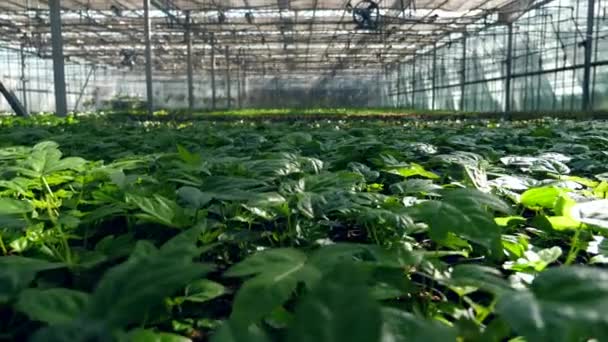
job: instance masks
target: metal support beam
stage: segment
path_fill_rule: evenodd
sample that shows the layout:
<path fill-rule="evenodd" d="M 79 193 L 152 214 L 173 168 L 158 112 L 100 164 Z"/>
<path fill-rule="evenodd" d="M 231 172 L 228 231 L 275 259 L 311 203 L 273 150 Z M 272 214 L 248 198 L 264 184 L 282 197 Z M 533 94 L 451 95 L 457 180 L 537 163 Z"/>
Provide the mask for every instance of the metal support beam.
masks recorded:
<path fill-rule="evenodd" d="M 436 93 L 436 78 L 437 72 L 436 74 L 437 58 L 437 47 L 435 42 L 434 45 L 433 49 L 432 80 L 432 94 L 431 109 L 435 111 Z"/>
<path fill-rule="evenodd" d="M 592 110 L 594 104 L 590 101 L 591 97 L 591 78 L 593 42 L 593 35 L 595 20 L 595 0 L 588 0 L 587 26 L 584 50 L 584 71 L 582 89 L 583 87 L 582 104 L 582 110 L 587 111 Z"/>
<path fill-rule="evenodd" d="M 237 90 L 238 108 L 241 109 L 242 107 L 242 88 L 241 84 L 242 82 L 241 77 L 241 73 L 242 65 L 241 64 L 240 51 L 239 54 L 237 65 Z"/>
<path fill-rule="evenodd" d="M 150 4 L 154 7 L 161 11 L 170 20 L 170 24 L 182 25 L 180 18 L 175 15 L 173 11 L 179 9 L 169 0 L 161 0 L 163 1 L 155 0 L 150 0 Z"/>
<path fill-rule="evenodd" d="M 241 67 L 239 66 L 241 65 L 237 66 L 237 104 L 239 109 L 242 108 L 242 104 L 241 83 L 241 76 L 240 78 L 241 73 L 240 69 Z"/>
<path fill-rule="evenodd" d="M 273 80 L 274 84 L 275 94 L 278 98 L 281 98 L 280 90 L 279 87 L 278 76 L 275 76 Z"/>
<path fill-rule="evenodd" d="M 400 62 L 398 62 L 397 65 L 397 100 L 396 107 L 400 107 L 402 106 L 401 103 L 401 78 L 402 80 L 401 70 L 402 66 Z"/>
<path fill-rule="evenodd" d="M 226 69 L 225 68 L 226 75 L 226 88 L 227 108 L 230 109 L 231 107 L 231 86 L 230 71 L 229 52 L 229 48 L 226 44 L 225 49 L 225 55 Z"/>
<path fill-rule="evenodd" d="M 388 65 L 384 65 L 384 69 L 382 85 L 383 92 L 382 99 L 382 104 L 384 107 L 388 107 L 388 103 L 389 99 L 388 98 L 388 94 L 390 91 L 390 86 L 391 86 L 389 78 L 389 74 Z"/>
<path fill-rule="evenodd" d="M 26 114 L 28 114 L 27 91 L 26 67 L 25 56 L 24 47 L 24 43 L 22 43 L 20 48 L 21 70 L 21 75 L 22 97 L 22 101 L 23 109 Z"/>
<path fill-rule="evenodd" d="M 411 108 L 414 109 L 415 109 L 415 104 L 416 84 L 416 54 L 414 53 L 412 65 L 412 85 L 411 104 Z"/>
<path fill-rule="evenodd" d="M 512 74 L 512 79 L 515 79 L 533 76 L 542 75 L 552 75 L 556 73 L 561 73 L 567 71 L 573 71 L 579 69 L 581 69 L 585 66 L 582 64 L 573 64 L 563 67 L 548 69 L 538 70 Z M 466 82 L 466 86 L 482 84 L 486 84 L 490 82 L 505 82 L 506 77 L 502 76 L 497 77 L 491 77 L 474 80 L 469 80 Z M 608 66 L 608 61 L 598 61 L 592 63 L 592 67 L 597 67 Z M 443 85 L 437 86 L 437 89 L 446 89 L 453 88 L 455 85 Z M 431 87 L 424 88 L 418 89 L 417 88 L 416 92 L 427 92 L 431 91 Z"/>
<path fill-rule="evenodd" d="M 241 91 L 241 95 L 244 101 L 242 102 L 245 103 L 246 101 L 247 97 L 247 77 L 246 75 L 247 65 L 248 64 L 244 63 L 241 70 L 242 72 L 242 76 L 241 87 L 242 87 Z"/>
<path fill-rule="evenodd" d="M 51 29 L 52 51 L 53 65 L 56 115 L 61 116 L 67 116 L 67 107 L 66 88 L 64 62 L 61 17 L 60 0 L 49 0 L 50 20 Z"/>
<path fill-rule="evenodd" d="M 152 60 L 151 37 L 151 22 L 149 13 L 150 7 L 150 0 L 143 0 L 144 4 L 144 28 L 145 50 L 145 71 L 146 77 L 147 111 L 148 115 L 152 116 L 154 107 L 153 98 L 152 70 Z"/>
<path fill-rule="evenodd" d="M 0 94 L 2 94 L 5 98 L 15 113 L 19 116 L 28 116 L 27 112 L 25 110 L 13 92 L 7 89 L 1 81 L 0 82 Z"/>
<path fill-rule="evenodd" d="M 215 56 L 215 39 L 213 33 L 211 33 L 211 77 L 212 99 L 212 108 L 214 111 L 217 107 L 216 81 L 215 80 L 215 63 L 216 65 Z"/>
<path fill-rule="evenodd" d="M 88 84 L 91 77 L 95 72 L 96 71 L 96 67 L 97 66 L 93 65 L 87 74 L 85 81 L 81 88 L 78 99 L 77 100 L 74 107 L 74 111 L 77 112 L 83 96 Z"/>
<path fill-rule="evenodd" d="M 507 45 L 506 69 L 505 88 L 505 112 L 510 113 L 512 110 L 512 69 L 513 47 L 513 23 L 506 24 L 508 28 Z"/>
<path fill-rule="evenodd" d="M 460 102 L 460 111 L 464 111 L 465 109 L 465 104 L 466 82 L 466 66 L 467 44 L 467 37 L 466 32 L 463 36 L 462 43 L 463 47 L 462 51 L 461 74 L 461 78 L 460 91 L 461 95 Z"/>
<path fill-rule="evenodd" d="M 382 106 L 382 94 L 381 81 L 380 76 L 381 78 L 381 73 L 379 70 L 376 74 L 376 79 L 377 97 L 377 101 L 379 101 L 377 106 L 380 107 Z"/>
<path fill-rule="evenodd" d="M 192 45 L 192 41 L 190 11 L 186 11 L 186 25 L 185 38 L 187 50 L 187 79 L 188 101 L 188 109 L 193 111 L 194 107 L 194 101 L 193 78 L 193 66 Z"/>

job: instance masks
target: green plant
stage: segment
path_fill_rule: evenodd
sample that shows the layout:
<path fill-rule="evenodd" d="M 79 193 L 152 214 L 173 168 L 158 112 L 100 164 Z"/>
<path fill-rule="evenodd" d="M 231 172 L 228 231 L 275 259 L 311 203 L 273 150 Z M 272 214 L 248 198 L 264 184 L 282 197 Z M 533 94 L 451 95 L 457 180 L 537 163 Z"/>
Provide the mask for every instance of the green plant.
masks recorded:
<path fill-rule="evenodd" d="M 581 122 L 547 119 L 528 121 L 427 121 L 402 118 L 369 121 L 364 117 L 314 119 L 317 111 L 309 109 L 310 119 L 279 122 L 250 121 L 243 118 L 200 121 L 166 115 L 123 121 L 120 115 L 75 115 L 65 119 L 46 115 L 29 118 L 0 117 L 0 339 L 46 341 L 106 340 L 111 341 L 425 341 L 579 341 L 607 339 L 606 290 L 608 252 L 607 241 L 608 124 L 600 121 Z"/>

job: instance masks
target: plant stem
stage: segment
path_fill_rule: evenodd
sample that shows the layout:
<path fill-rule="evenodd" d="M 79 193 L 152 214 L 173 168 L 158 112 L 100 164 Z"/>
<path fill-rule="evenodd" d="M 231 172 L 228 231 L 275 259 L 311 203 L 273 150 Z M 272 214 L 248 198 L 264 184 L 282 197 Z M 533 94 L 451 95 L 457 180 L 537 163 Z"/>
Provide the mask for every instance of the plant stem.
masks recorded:
<path fill-rule="evenodd" d="M 41 176 L 41 179 L 45 187 L 45 188 L 50 196 L 54 199 L 55 198 L 54 194 L 51 189 L 49 185 L 44 176 Z"/>
<path fill-rule="evenodd" d="M 581 227 L 579 226 L 576 230 L 574 235 L 571 241 L 571 246 L 565 262 L 565 265 L 571 265 L 576 259 L 580 250 L 578 243 Z"/>
<path fill-rule="evenodd" d="M 8 253 L 8 252 L 5 245 L 3 241 L 2 234 L 0 234 L 0 248 L 2 252 L 3 255 L 7 255 Z"/>

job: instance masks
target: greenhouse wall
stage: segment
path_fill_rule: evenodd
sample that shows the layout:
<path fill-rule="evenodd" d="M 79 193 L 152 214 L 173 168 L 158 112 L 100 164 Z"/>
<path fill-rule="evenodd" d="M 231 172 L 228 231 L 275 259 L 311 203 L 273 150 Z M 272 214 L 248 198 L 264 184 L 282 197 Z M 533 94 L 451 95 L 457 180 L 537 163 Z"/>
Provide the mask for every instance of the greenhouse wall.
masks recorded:
<path fill-rule="evenodd" d="M 508 25 L 496 25 L 466 37 L 459 33 L 452 34 L 439 41 L 435 47 L 413 57 L 409 56 L 396 65 L 391 66 L 391 73 L 395 80 L 385 84 L 391 106 L 429 110 L 500 111 L 507 109 L 506 101 L 508 46 Z M 583 109 L 582 97 L 583 91 L 584 56 L 587 27 L 588 0 L 555 0 L 528 12 L 513 23 L 512 71 L 511 86 L 512 92 L 511 109 L 515 111 L 567 111 Z M 590 90 L 591 110 L 608 110 L 608 2 L 596 0 L 593 22 L 592 55 Z"/>
<path fill-rule="evenodd" d="M 248 75 L 231 69 L 230 78 L 230 103 L 228 102 L 227 77 L 224 69 L 215 71 L 216 109 L 245 107 L 252 108 L 296 107 L 377 107 L 382 105 L 381 101 L 388 98 L 388 92 L 381 96 L 380 92 L 386 90 L 382 86 L 384 77 L 372 73 L 363 76 L 344 73 L 328 76 L 313 74 L 302 74 L 266 75 L 261 73 Z M 68 111 L 84 111 L 109 109 L 108 101 L 120 98 L 146 99 L 146 84 L 143 72 L 126 68 L 121 69 L 66 60 L 65 65 Z M 0 76 L 7 88 L 11 90 L 26 107 L 29 112 L 53 112 L 55 107 L 52 60 L 15 48 L 0 48 Z M 188 107 L 186 75 L 156 71 L 153 76 L 154 108 L 159 109 L 180 109 Z M 210 69 L 193 74 L 194 108 L 208 110 L 213 109 L 212 77 Z M 10 106 L 4 98 L 0 96 L 0 111 L 11 111 Z"/>
<path fill-rule="evenodd" d="M 51 60 L 16 48 L 0 48 L 0 79 L 9 90 L 13 92 L 26 108 L 30 111 L 35 112 L 54 111 L 55 105 L 55 100 L 53 82 L 53 69 Z M 71 109 L 81 110 L 87 97 L 91 96 L 94 89 L 93 85 L 96 81 L 95 67 L 89 64 L 72 62 L 68 60 L 65 64 L 66 91 L 68 104 Z M 6 100 L 0 95 L 0 111 L 10 111 L 11 109 Z"/>

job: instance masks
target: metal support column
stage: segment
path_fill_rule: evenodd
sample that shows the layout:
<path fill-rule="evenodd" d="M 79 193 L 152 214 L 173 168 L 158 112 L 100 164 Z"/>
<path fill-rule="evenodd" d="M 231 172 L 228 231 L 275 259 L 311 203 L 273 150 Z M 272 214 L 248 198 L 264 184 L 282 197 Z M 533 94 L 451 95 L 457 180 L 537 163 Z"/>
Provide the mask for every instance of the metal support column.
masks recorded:
<path fill-rule="evenodd" d="M 147 111 L 148 115 L 152 116 L 154 107 L 153 98 L 152 71 L 152 60 L 151 37 L 151 22 L 149 13 L 150 5 L 150 0 L 143 0 L 144 4 L 144 28 L 145 50 L 145 65 L 147 104 Z"/>
<path fill-rule="evenodd" d="M 397 94 L 396 107 L 401 107 L 401 77 L 402 79 L 401 70 L 401 64 L 399 61 L 397 64 Z"/>
<path fill-rule="evenodd" d="M 466 82 L 466 64 L 467 42 L 467 37 L 466 32 L 463 36 L 462 44 L 463 46 L 462 56 L 461 71 L 461 80 L 460 91 L 461 95 L 460 104 L 460 111 L 464 111 L 465 109 L 465 104 Z"/>
<path fill-rule="evenodd" d="M 382 84 L 383 94 L 382 99 L 383 103 L 382 103 L 384 107 L 388 107 L 389 101 L 389 97 L 391 84 L 390 83 L 389 76 L 388 65 L 385 65 L 384 67 L 383 80 Z"/>
<path fill-rule="evenodd" d="M 506 26 L 508 27 L 507 46 L 506 68 L 505 101 L 505 112 L 510 113 L 512 110 L 512 69 L 513 47 L 513 25 L 514 24 L 510 23 Z"/>
<path fill-rule="evenodd" d="M 67 116 L 67 107 L 66 88 L 64 62 L 61 17 L 60 0 L 49 0 L 52 50 L 54 81 L 55 97 L 56 115 L 63 116 Z"/>
<path fill-rule="evenodd" d="M 583 88 L 582 103 L 582 107 L 583 111 L 588 111 L 593 109 L 593 103 L 590 102 L 591 96 L 591 70 L 593 43 L 593 36 L 595 17 L 595 0 L 588 0 L 587 25 L 584 52 L 584 72 L 582 88 Z"/>
<path fill-rule="evenodd" d="M 186 27 L 185 38 L 187 50 L 187 79 L 188 101 L 188 109 L 193 111 L 194 105 L 193 77 L 193 64 L 192 47 L 191 26 L 190 11 L 186 11 Z"/>
<path fill-rule="evenodd" d="M 435 42 L 433 48 L 433 49 L 432 80 L 432 94 L 431 109 L 435 111 L 436 93 L 436 78 L 437 72 L 436 74 L 437 58 L 437 47 Z"/>
<path fill-rule="evenodd" d="M 27 107 L 28 109 L 27 96 L 27 87 L 26 70 L 26 66 L 24 46 L 24 42 L 23 41 L 20 48 L 21 70 L 21 75 L 22 97 L 22 104 L 25 114 L 29 113 Z"/>
<path fill-rule="evenodd" d="M 241 74 L 241 67 L 239 64 L 237 67 L 236 80 L 237 78 L 237 105 L 240 110 L 242 107 L 241 80 L 240 76 Z"/>
<path fill-rule="evenodd" d="M 247 74 L 246 76 L 247 64 L 245 63 L 244 62 L 241 70 L 242 72 L 241 89 L 241 95 L 244 101 L 242 102 L 245 103 L 247 99 Z"/>
<path fill-rule="evenodd" d="M 231 83 L 230 72 L 229 51 L 229 47 L 225 45 L 225 59 L 226 65 L 225 69 L 226 75 L 226 86 L 227 108 L 230 109 L 232 100 L 231 95 Z"/>
<path fill-rule="evenodd" d="M 416 54 L 414 53 L 412 65 L 412 85 L 411 104 L 411 109 L 415 109 L 416 87 Z"/>
<path fill-rule="evenodd" d="M 97 66 L 93 65 L 87 74 L 85 81 L 80 90 L 78 99 L 77 100 L 74 107 L 74 111 L 77 112 L 79 108 L 79 106 L 83 97 L 88 84 L 91 77 L 96 71 L 96 67 Z"/>
<path fill-rule="evenodd" d="M 25 112 L 25 111 L 22 105 L 19 101 L 17 97 L 11 90 L 7 89 L 4 85 L 0 79 L 0 94 L 4 96 L 8 103 L 16 114 L 19 116 L 23 116 L 24 117 L 29 115 Z"/>
<path fill-rule="evenodd" d="M 217 107 L 217 96 L 216 89 L 215 70 L 215 66 L 216 62 L 215 57 L 215 39 L 213 33 L 211 33 L 211 77 L 212 99 L 212 108 L 214 111 Z"/>
<path fill-rule="evenodd" d="M 241 77 L 241 71 L 242 67 L 241 62 L 240 53 L 239 51 L 239 56 L 237 59 L 237 71 L 236 75 L 237 81 L 237 92 L 238 108 L 241 109 L 242 107 L 242 101 L 241 82 L 242 84 Z"/>
<path fill-rule="evenodd" d="M 382 97 L 381 78 L 380 80 L 381 75 L 381 71 L 379 69 L 376 74 L 376 80 L 377 96 L 377 100 L 379 101 L 377 106 L 380 107 L 382 106 Z"/>

